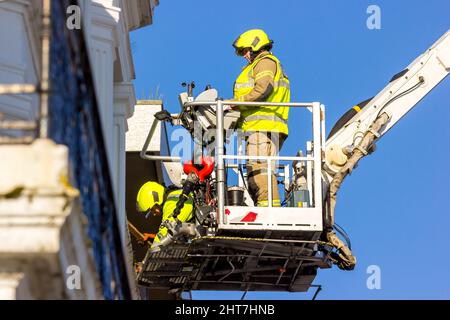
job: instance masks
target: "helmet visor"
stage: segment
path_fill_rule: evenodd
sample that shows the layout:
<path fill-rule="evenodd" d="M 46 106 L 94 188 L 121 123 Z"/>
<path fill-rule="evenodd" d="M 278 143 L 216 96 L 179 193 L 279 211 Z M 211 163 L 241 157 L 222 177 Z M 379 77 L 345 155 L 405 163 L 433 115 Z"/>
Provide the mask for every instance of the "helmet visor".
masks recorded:
<path fill-rule="evenodd" d="M 246 52 L 250 50 L 250 48 L 236 48 L 236 51 L 235 51 L 238 56 L 243 56 L 247 53 Z"/>

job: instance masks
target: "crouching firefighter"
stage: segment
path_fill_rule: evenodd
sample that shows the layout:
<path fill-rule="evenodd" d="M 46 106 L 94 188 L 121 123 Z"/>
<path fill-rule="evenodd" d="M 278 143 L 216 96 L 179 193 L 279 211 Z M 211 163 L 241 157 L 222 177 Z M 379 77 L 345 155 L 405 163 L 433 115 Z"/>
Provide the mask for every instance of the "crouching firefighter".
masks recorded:
<path fill-rule="evenodd" d="M 164 246 L 172 242 L 174 237 L 178 234 L 182 234 L 195 236 L 195 229 L 193 224 L 184 224 L 192 219 L 193 215 L 193 200 L 191 194 L 184 195 L 182 190 L 172 186 L 167 188 L 156 182 L 150 181 L 142 185 L 137 195 L 137 210 L 142 213 L 148 218 L 150 215 L 157 216 L 162 216 L 162 221 L 154 240 L 150 249 L 153 252 L 157 252 Z M 181 196 L 184 198 L 184 205 L 177 210 L 177 204 Z"/>

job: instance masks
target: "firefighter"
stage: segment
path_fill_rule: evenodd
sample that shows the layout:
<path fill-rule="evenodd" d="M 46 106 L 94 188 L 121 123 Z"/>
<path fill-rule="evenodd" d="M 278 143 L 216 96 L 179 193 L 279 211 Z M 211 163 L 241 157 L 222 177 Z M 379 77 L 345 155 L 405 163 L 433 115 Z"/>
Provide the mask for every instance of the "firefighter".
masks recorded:
<path fill-rule="evenodd" d="M 263 30 L 253 29 L 245 32 L 236 39 L 233 44 L 236 54 L 245 58 L 248 63 L 237 78 L 234 85 L 234 101 L 283 102 L 290 102 L 290 83 L 279 61 L 271 52 L 273 42 Z M 289 107 L 257 107 L 233 106 L 241 112 L 239 127 L 244 133 L 246 138 L 246 154 L 253 156 L 277 156 L 288 134 L 288 119 Z M 268 185 L 267 162 L 258 160 L 249 160 L 247 166 L 249 191 L 254 201 L 257 206 L 268 206 Z M 272 174 L 272 192 L 273 206 L 281 206 L 276 177 Z M 274 170 L 274 163 L 271 170 Z"/>
<path fill-rule="evenodd" d="M 182 192 L 182 190 L 172 186 L 166 188 L 160 184 L 152 181 L 149 181 L 142 185 L 137 195 L 137 202 L 136 206 L 138 211 L 144 214 L 147 219 L 150 215 L 157 216 L 162 216 L 162 222 L 167 220 L 173 222 L 176 220 L 172 215 Z M 177 219 L 181 222 L 186 222 L 192 219 L 193 207 L 193 199 L 189 196 L 176 219 Z M 161 224 L 152 244 L 151 250 L 157 251 L 167 237 L 168 229 L 161 222 Z"/>

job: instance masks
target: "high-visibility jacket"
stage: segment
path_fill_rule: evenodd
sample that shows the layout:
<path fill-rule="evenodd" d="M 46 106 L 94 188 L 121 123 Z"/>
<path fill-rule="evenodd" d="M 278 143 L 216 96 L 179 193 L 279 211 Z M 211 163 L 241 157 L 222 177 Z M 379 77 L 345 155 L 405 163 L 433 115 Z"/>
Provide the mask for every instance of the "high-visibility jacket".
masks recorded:
<path fill-rule="evenodd" d="M 176 220 L 171 216 L 175 209 L 179 198 L 183 190 L 179 189 L 180 190 L 169 191 L 166 197 L 163 207 L 162 221 L 168 220 L 173 221 Z M 185 203 L 178 216 L 176 218 L 182 222 L 186 222 L 192 219 L 193 209 L 193 199 L 190 197 Z M 159 242 L 167 234 L 168 230 L 167 228 L 161 225 L 155 238 L 153 243 Z"/>
<path fill-rule="evenodd" d="M 273 55 L 269 54 L 258 57 L 250 64 L 243 68 L 242 72 L 237 78 L 234 85 L 234 98 L 239 101 L 245 101 L 244 96 L 253 90 L 255 83 L 254 69 L 258 62 L 264 59 L 271 59 L 276 63 L 277 69 L 274 78 L 274 90 L 265 101 L 268 102 L 290 102 L 290 83 L 282 68 L 280 61 Z M 279 107 L 273 106 L 267 107 L 240 107 L 241 115 L 240 128 L 244 131 L 264 131 L 279 132 L 288 135 L 288 119 L 289 107 Z"/>

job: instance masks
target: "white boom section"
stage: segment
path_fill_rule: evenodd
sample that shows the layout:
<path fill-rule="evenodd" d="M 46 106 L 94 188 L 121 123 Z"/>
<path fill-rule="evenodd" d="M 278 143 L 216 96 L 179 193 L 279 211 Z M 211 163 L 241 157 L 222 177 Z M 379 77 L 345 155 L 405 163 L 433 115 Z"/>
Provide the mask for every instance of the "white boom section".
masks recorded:
<path fill-rule="evenodd" d="M 450 29 L 425 52 L 410 64 L 407 68 L 407 72 L 397 79 L 392 81 L 380 92 L 358 113 L 338 131 L 326 141 L 326 148 L 333 146 L 338 146 L 342 148 L 350 147 L 351 148 L 357 145 L 362 137 L 369 128 L 373 122 L 382 112 L 386 112 L 390 118 L 388 123 L 379 131 L 381 137 L 391 128 L 408 112 L 426 95 L 448 75 L 450 71 Z"/>

